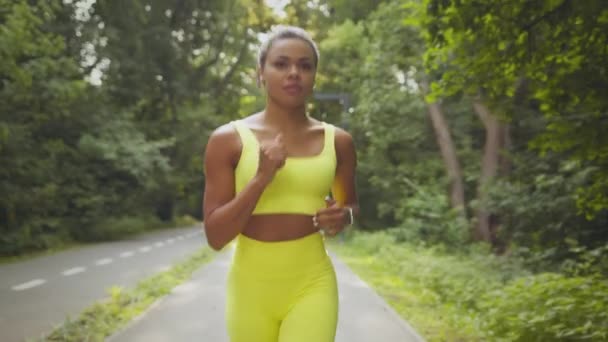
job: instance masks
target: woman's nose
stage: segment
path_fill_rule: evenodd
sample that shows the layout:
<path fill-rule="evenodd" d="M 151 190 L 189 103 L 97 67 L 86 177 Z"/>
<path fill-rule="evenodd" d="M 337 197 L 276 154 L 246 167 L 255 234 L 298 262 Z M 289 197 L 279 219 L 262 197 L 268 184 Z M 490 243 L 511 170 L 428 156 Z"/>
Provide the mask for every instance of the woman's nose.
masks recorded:
<path fill-rule="evenodd" d="M 289 76 L 298 76 L 299 74 L 299 69 L 297 65 L 292 65 L 291 67 L 290 65 L 288 72 Z"/>

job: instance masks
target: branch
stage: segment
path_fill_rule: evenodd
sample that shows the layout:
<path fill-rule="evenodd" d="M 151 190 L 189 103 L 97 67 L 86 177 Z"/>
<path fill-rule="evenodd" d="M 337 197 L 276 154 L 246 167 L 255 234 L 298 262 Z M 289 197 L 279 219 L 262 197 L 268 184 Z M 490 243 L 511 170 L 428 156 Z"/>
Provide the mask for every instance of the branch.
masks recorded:
<path fill-rule="evenodd" d="M 565 5 L 570 5 L 571 0 L 564 0 L 561 4 L 537 18 L 523 27 L 524 32 L 525 31 L 529 31 L 534 26 L 558 12 L 565 8 L 567 6 Z"/>
<path fill-rule="evenodd" d="M 216 89 L 216 93 L 219 94 L 223 89 L 231 78 L 244 58 L 247 54 L 248 49 L 249 45 L 249 41 L 247 39 L 240 49 L 239 54 L 235 63 L 231 65 L 230 69 L 228 71 L 220 81 L 218 86 Z"/>
<path fill-rule="evenodd" d="M 225 24 L 225 26 L 218 40 L 214 40 L 219 43 L 216 47 L 217 52 L 214 57 L 200 65 L 195 71 L 197 77 L 202 78 L 206 74 L 206 69 L 217 62 L 222 51 L 226 40 L 226 37 L 230 29 L 230 25 Z M 232 14 L 234 13 L 233 8 L 234 3 L 230 1 L 228 10 L 229 16 L 224 20 L 218 22 L 225 23 L 232 22 Z M 216 26 L 218 23 L 216 21 Z"/>
<path fill-rule="evenodd" d="M 223 32 L 222 32 L 219 44 L 216 48 L 217 52 L 214 56 L 214 57 L 200 65 L 197 69 L 197 75 L 202 76 L 206 71 L 206 69 L 217 62 L 222 51 L 227 33 L 229 29 L 227 25 Z"/>

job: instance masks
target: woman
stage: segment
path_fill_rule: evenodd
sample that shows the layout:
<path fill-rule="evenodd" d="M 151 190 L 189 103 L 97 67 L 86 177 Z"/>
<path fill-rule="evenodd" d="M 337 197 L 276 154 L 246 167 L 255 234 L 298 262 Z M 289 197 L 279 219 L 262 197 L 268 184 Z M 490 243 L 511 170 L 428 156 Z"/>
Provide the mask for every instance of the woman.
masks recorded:
<path fill-rule="evenodd" d="M 351 223 L 358 210 L 355 182 L 356 155 L 352 137 L 341 129 L 309 117 L 306 112 L 306 100 L 312 93 L 319 57 L 317 46 L 305 31 L 300 28 L 281 26 L 271 32 L 266 42 L 261 46 L 258 58 L 258 80 L 266 95 L 266 105 L 263 111 L 219 127 L 210 135 L 205 154 L 205 168 L 206 180 L 204 202 L 205 229 L 209 245 L 217 251 L 236 238 L 236 248 L 228 280 L 226 314 L 228 332 L 232 342 L 334 342 L 337 321 L 338 301 L 336 280 L 333 267 L 325 249 L 322 235 L 334 236 Z M 327 197 L 331 190 L 334 199 Z"/>

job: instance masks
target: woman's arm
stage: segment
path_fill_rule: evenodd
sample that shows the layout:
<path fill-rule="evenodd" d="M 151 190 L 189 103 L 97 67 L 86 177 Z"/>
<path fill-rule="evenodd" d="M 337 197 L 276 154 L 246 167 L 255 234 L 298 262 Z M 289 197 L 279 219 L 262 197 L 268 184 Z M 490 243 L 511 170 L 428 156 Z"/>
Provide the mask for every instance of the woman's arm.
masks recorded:
<path fill-rule="evenodd" d="M 264 189 L 264 185 L 258 181 L 253 181 L 241 192 L 235 196 L 235 189 L 234 170 L 238 159 L 240 146 L 237 135 L 233 128 L 228 125 L 224 125 L 213 132 L 210 137 L 206 147 L 204 164 L 205 176 L 205 187 L 203 203 L 204 227 L 208 244 L 215 250 L 220 250 L 243 230 L 245 225 L 254 209 L 256 204 Z"/>
<path fill-rule="evenodd" d="M 277 170 L 283 166 L 286 155 L 280 135 L 271 143 L 261 147 L 258 171 L 251 181 L 235 196 L 235 169 L 240 155 L 241 145 L 237 134 L 231 125 L 224 125 L 212 133 L 206 147 L 204 167 L 205 171 L 205 189 L 203 203 L 204 227 L 208 243 L 215 250 L 221 249 L 243 231 L 261 195 L 274 176 Z"/>
<path fill-rule="evenodd" d="M 344 229 L 350 219 L 347 208 L 352 208 L 353 216 L 358 216 L 359 212 L 359 207 L 357 198 L 355 177 L 357 161 L 356 160 L 356 153 L 353 140 L 350 134 L 342 129 L 336 128 L 335 144 L 337 163 L 335 179 L 332 188 L 333 199 L 327 201 L 327 208 L 319 210 L 315 216 L 314 220 L 328 235 L 333 236 Z"/>
<path fill-rule="evenodd" d="M 356 172 L 357 160 L 355 146 L 351 135 L 347 132 L 341 129 L 337 128 L 336 133 L 335 143 L 337 162 L 336 174 L 334 183 L 332 187 L 332 192 L 334 199 L 340 207 L 348 207 L 353 208 L 353 215 L 358 215 L 359 209 L 358 200 L 356 190 Z"/>

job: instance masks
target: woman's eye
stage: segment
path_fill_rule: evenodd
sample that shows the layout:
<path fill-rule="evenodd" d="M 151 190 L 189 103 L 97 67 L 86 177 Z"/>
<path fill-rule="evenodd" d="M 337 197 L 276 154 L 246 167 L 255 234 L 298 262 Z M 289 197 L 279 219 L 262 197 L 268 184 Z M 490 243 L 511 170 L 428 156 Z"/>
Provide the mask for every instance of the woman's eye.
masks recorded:
<path fill-rule="evenodd" d="M 307 71 L 312 69 L 312 65 L 310 64 L 302 64 L 301 68 L 304 70 L 308 70 Z"/>
<path fill-rule="evenodd" d="M 275 62 L 274 66 L 278 68 L 282 68 L 286 67 L 287 64 L 284 62 Z"/>

